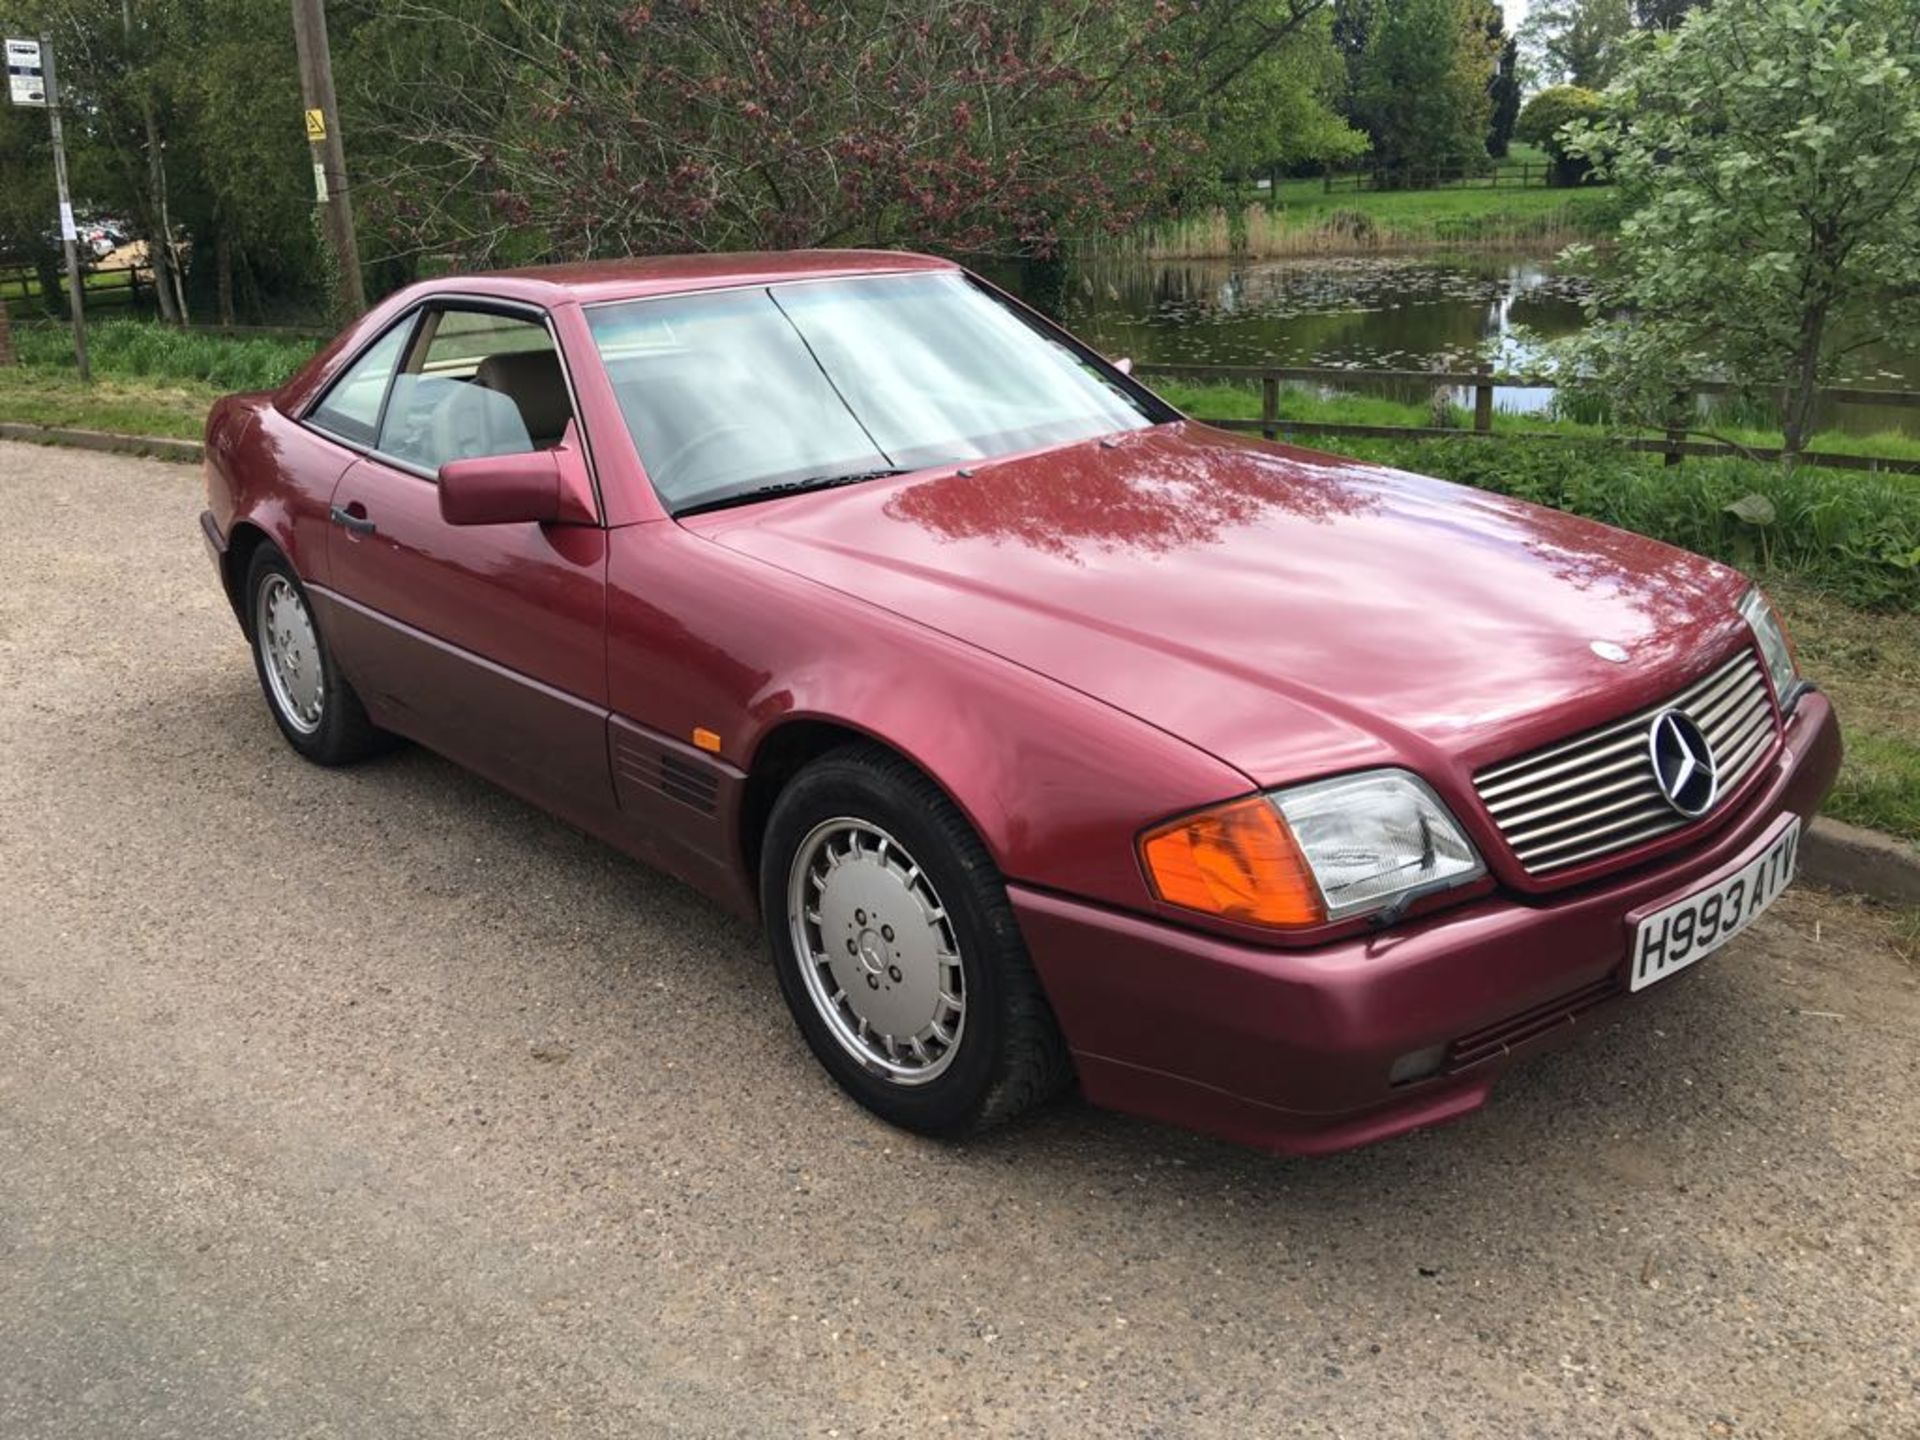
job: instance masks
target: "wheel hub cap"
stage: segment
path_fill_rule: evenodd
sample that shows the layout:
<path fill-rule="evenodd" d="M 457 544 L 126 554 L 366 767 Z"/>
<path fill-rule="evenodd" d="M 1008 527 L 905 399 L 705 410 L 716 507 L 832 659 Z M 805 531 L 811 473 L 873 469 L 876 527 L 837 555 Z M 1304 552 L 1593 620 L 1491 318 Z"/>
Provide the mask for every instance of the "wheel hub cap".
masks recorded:
<path fill-rule="evenodd" d="M 256 613 L 256 634 L 274 703 L 288 723 L 303 734 L 312 733 L 320 725 L 324 695 L 324 676 L 317 634 L 303 598 L 283 576 L 271 575 L 260 588 Z"/>
<path fill-rule="evenodd" d="M 889 833 L 865 821 L 843 817 L 817 826 L 797 850 L 789 884 L 789 918 L 808 993 L 838 1043 L 872 1072 L 900 1084 L 924 1083 L 946 1070 L 957 1050 L 965 1018 L 964 979 L 953 929 L 936 892 L 920 867 Z"/>

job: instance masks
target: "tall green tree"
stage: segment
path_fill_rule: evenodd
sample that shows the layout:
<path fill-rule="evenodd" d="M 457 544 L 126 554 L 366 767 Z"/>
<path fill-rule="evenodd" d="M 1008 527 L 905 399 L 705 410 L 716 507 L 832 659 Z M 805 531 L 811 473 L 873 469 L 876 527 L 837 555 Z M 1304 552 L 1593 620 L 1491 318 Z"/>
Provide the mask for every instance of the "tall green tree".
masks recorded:
<path fill-rule="evenodd" d="M 1334 165 L 1364 154 L 1368 136 L 1348 123 L 1338 109 L 1345 91 L 1345 68 L 1332 36 L 1333 13 L 1329 7 L 1310 17 L 1285 44 L 1277 46 L 1230 85 L 1198 98 L 1192 111 L 1208 163 L 1221 174 L 1243 175 L 1268 170 L 1293 170 L 1312 164 Z M 1181 101 L 1176 91 L 1168 98 L 1177 110 Z"/>
<path fill-rule="evenodd" d="M 1653 30 L 1670 30 L 1682 23 L 1688 14 L 1697 7 L 1703 8 L 1708 0 L 1634 0 L 1634 19 L 1641 28 Z"/>
<path fill-rule="evenodd" d="M 1373 13 L 1362 58 L 1355 106 L 1371 137 L 1377 162 L 1384 172 L 1404 174 L 1412 170 L 1468 166 L 1484 162 L 1492 106 L 1489 89 L 1496 65 L 1497 45 L 1490 36 L 1478 0 L 1400 0 Z"/>
<path fill-rule="evenodd" d="M 1849 357 L 1868 344 L 1920 348 L 1920 9 L 1908 0 L 1718 0 L 1645 48 L 1606 96 L 1607 116 L 1576 131 L 1572 140 L 1617 182 L 1626 213 L 1615 258 L 1590 302 L 1595 324 L 1570 348 L 1572 361 L 1612 398 L 1617 412 L 1638 423 L 1665 424 L 1687 379 L 1718 375 L 1756 396 L 1781 396 L 1786 451 L 1803 450 L 1814 420 L 1816 388 L 1843 375 Z"/>
<path fill-rule="evenodd" d="M 1486 146 L 1489 155 L 1498 160 L 1507 156 L 1521 109 L 1523 97 L 1519 68 L 1519 49 L 1517 37 L 1507 34 L 1502 8 L 1491 0 L 1485 6 L 1487 35 L 1490 42 L 1497 47 L 1495 66 L 1488 86 L 1490 115 Z"/>
<path fill-rule="evenodd" d="M 1628 43 L 1635 33 L 1632 0 L 1536 0 L 1521 31 L 1539 72 L 1552 82 L 1588 89 L 1602 89 L 1616 76 L 1625 60 Z"/>

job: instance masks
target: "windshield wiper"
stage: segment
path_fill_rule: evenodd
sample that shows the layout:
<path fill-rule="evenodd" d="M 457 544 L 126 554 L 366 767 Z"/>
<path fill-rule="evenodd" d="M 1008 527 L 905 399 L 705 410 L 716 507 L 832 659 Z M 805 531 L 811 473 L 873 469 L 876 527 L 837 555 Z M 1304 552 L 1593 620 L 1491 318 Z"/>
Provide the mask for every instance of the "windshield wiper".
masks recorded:
<path fill-rule="evenodd" d="M 905 467 L 884 467 L 852 472 L 841 472 L 765 484 L 728 495 L 686 506 L 674 512 L 678 518 L 750 503 L 783 495 L 827 489 L 910 473 Z"/>

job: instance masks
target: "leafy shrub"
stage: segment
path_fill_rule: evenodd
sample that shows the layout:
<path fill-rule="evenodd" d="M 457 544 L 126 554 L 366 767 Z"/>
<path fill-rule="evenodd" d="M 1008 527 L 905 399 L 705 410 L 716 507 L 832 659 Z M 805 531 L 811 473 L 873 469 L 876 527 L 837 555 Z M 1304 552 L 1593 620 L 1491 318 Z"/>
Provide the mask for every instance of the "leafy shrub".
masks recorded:
<path fill-rule="evenodd" d="M 1570 124 L 1593 121 L 1605 112 L 1605 102 L 1597 92 L 1579 86 L 1563 85 L 1543 90 L 1530 99 L 1522 109 L 1515 126 L 1515 137 L 1544 149 L 1552 163 L 1552 183 L 1558 187 L 1581 184 L 1591 169 L 1591 160 L 1587 157 L 1570 154 L 1563 140 L 1563 130 Z"/>

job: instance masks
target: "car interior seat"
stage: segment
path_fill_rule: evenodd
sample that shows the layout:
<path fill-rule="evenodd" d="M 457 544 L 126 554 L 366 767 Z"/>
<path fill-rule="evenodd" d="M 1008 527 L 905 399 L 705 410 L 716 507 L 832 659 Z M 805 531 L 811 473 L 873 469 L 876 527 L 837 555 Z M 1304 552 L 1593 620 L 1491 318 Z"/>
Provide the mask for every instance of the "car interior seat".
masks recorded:
<path fill-rule="evenodd" d="M 560 442 L 573 413 L 557 354 L 551 349 L 489 354 L 476 368 L 472 382 L 480 388 L 507 396 L 516 406 L 534 447 L 545 450 Z"/>

